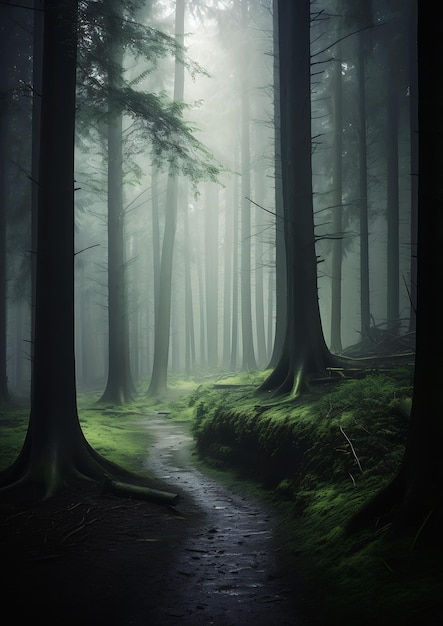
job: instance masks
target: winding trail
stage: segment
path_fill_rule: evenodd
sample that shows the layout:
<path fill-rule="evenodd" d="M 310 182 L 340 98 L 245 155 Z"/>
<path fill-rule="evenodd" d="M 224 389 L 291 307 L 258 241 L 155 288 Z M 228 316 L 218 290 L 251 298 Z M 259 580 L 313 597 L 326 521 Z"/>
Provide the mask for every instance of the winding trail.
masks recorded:
<path fill-rule="evenodd" d="M 180 543 L 175 552 L 175 559 L 166 575 L 165 585 L 172 587 L 166 592 L 171 601 L 163 607 L 158 619 L 160 624 L 182 624 L 226 626 L 262 625 L 267 626 L 304 626 L 295 611 L 292 595 L 277 574 L 272 533 L 275 520 L 272 512 L 262 503 L 233 493 L 195 468 L 191 462 L 192 438 L 181 425 L 160 414 L 151 414 L 146 421 L 146 427 L 153 438 L 145 468 L 177 490 L 182 495 L 177 509 L 192 520 L 190 533 L 184 543 Z"/>

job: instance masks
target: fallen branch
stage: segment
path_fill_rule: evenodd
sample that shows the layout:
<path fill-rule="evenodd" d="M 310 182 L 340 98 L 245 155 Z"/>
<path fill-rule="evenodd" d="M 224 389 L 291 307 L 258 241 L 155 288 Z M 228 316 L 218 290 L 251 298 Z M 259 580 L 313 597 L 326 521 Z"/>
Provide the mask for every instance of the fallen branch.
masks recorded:
<path fill-rule="evenodd" d="M 339 426 L 340 430 L 347 441 L 350 447 L 354 457 L 356 461 L 361 472 L 363 473 L 363 470 L 359 460 L 352 443 L 348 436 L 346 434 L 341 425 Z"/>
<path fill-rule="evenodd" d="M 157 502 L 162 504 L 175 505 L 179 499 L 179 495 L 169 492 L 131 484 L 108 479 L 103 484 L 103 493 L 112 493 L 118 496 L 145 500 Z"/>

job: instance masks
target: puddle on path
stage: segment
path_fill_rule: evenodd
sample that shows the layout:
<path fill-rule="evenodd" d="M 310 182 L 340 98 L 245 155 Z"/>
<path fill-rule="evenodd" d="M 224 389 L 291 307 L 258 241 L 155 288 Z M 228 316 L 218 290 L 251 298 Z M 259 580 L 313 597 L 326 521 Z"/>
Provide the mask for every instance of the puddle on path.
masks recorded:
<path fill-rule="evenodd" d="M 197 520 L 187 539 L 177 547 L 176 559 L 167 575 L 174 587 L 169 605 L 162 608 L 158 624 L 182 624 L 226 626 L 262 625 L 267 626 L 302 626 L 302 621 L 296 615 L 291 594 L 277 574 L 272 534 L 275 521 L 272 512 L 261 503 L 233 493 L 195 468 L 190 461 L 192 444 L 192 438 L 180 425 L 161 415 L 154 414 L 146 420 L 146 426 L 154 437 L 145 468 L 184 494 L 177 507 L 189 518 Z"/>

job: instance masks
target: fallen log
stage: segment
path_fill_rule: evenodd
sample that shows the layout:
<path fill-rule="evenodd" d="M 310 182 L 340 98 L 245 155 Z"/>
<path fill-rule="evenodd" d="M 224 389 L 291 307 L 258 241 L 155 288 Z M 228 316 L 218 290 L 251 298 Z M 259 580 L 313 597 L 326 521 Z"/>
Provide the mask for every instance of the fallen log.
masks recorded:
<path fill-rule="evenodd" d="M 157 502 L 163 504 L 176 505 L 180 497 L 178 494 L 127 483 L 109 479 L 104 480 L 103 487 L 102 486 L 103 493 L 111 493 L 121 497 L 125 497 Z"/>

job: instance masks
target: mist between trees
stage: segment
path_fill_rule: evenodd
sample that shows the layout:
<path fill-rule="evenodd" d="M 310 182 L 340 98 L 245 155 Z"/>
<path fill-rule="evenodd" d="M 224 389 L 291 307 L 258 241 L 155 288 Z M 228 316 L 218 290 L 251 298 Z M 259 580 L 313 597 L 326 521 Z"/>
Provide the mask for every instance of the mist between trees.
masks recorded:
<path fill-rule="evenodd" d="M 280 120 L 277 23 L 272 0 L 179 1 L 111 2 L 80 2 L 75 165 L 75 346 L 78 389 L 103 391 L 105 400 L 125 401 L 139 388 L 156 393 L 166 388 L 168 371 L 191 376 L 276 365 L 283 340 L 286 291 L 281 156 Z M 336 355 L 365 340 L 373 344 L 383 330 L 396 335 L 414 330 L 416 189 L 416 52 L 410 2 L 320 0 L 311 3 L 310 48 L 310 140 L 319 304 L 326 345 Z M 32 351 L 33 272 L 38 179 L 37 159 L 42 29 L 40 13 L 6 3 L 0 5 L 1 51 L 0 167 L 1 309 L 0 373 L 3 397 L 29 394 Z"/>

